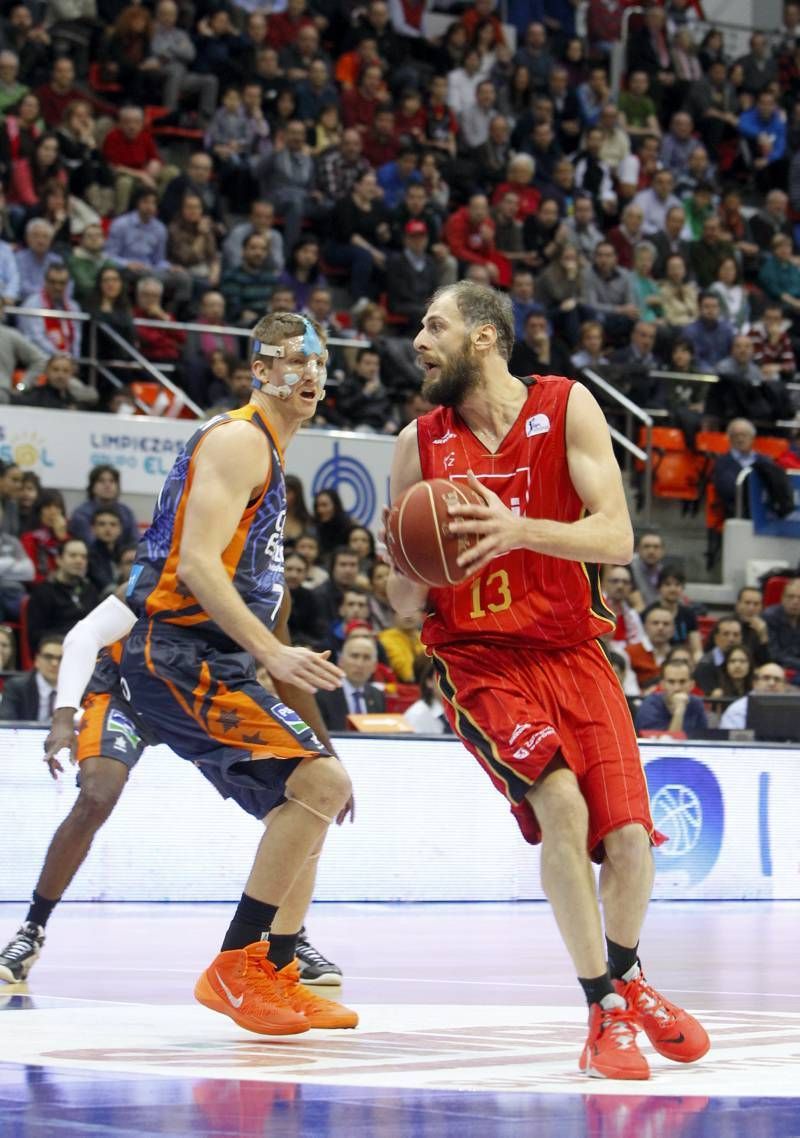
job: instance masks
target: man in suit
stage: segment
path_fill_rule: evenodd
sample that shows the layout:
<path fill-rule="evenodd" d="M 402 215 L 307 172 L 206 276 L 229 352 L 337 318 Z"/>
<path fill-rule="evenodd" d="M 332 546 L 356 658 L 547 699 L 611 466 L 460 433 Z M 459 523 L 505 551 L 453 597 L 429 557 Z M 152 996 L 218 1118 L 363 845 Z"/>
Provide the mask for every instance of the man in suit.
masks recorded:
<path fill-rule="evenodd" d="M 695 682 L 707 696 L 721 685 L 725 653 L 731 647 L 742 644 L 742 625 L 737 616 L 722 616 L 714 629 L 712 648 L 700 657 L 695 668 Z"/>
<path fill-rule="evenodd" d="M 341 688 L 331 691 L 317 691 L 316 699 L 326 726 L 331 732 L 348 731 L 347 719 L 348 714 L 379 713 L 385 711 L 385 698 L 383 692 L 369 681 L 374 672 L 377 662 L 377 649 L 374 637 L 362 632 L 354 632 L 347 637 L 337 662 L 346 675 Z"/>
<path fill-rule="evenodd" d="M 24 675 L 9 678 L 5 685 L 0 704 L 0 720 L 9 721 L 19 720 L 49 723 L 54 709 L 58 674 L 63 651 L 63 636 L 48 634 L 41 638 L 33 669 Z"/>

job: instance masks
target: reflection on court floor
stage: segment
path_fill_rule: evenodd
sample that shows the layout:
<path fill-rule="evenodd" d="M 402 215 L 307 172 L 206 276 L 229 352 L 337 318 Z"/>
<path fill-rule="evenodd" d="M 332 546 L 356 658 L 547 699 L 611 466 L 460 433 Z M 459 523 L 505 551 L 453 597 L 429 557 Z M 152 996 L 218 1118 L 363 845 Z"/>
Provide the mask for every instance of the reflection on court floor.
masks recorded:
<path fill-rule="evenodd" d="M 214 938 L 224 906 L 64 906 L 28 986 L 0 986 L 0 1134 L 5 1138 L 144 1138 L 151 1135 L 268 1136 L 272 1138 L 519 1138 L 788 1138 L 800 1133 L 800 996 L 790 930 L 798 928 L 798 905 L 654 905 L 647 925 L 647 962 L 660 987 L 700 1015 L 712 1038 L 712 1050 L 700 1064 L 680 1066 L 658 1057 L 642 1039 L 654 1075 L 647 1084 L 586 1080 L 575 1069 L 585 1030 L 585 1015 L 545 906 L 316 906 L 312 914 L 315 939 L 345 966 L 344 998 L 359 1009 L 362 1023 L 356 1033 L 316 1032 L 282 1039 L 258 1038 L 191 1002 L 191 983 Z M 14 908 L 0 905 L 0 920 L 13 923 Z M 676 927 L 686 934 L 678 954 Z"/>

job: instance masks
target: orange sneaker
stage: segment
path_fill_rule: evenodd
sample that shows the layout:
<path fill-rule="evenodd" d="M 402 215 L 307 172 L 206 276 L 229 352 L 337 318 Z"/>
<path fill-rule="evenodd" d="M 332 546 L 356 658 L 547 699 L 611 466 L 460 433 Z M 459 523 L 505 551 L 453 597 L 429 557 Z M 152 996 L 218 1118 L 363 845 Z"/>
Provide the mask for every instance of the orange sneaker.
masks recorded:
<path fill-rule="evenodd" d="M 605 1009 L 595 1002 L 590 1006 L 588 1037 L 579 1061 L 579 1070 L 592 1077 L 631 1080 L 644 1080 L 650 1077 L 649 1065 L 639 1050 L 636 1041 L 637 1027 L 631 1011 L 623 1007 Z"/>
<path fill-rule="evenodd" d="M 646 982 L 640 968 L 638 974 L 629 980 L 613 980 L 615 989 L 626 1002 L 634 1016 L 636 1024 L 645 1032 L 656 1051 L 664 1057 L 679 1062 L 687 1063 L 696 1061 L 706 1054 L 710 1047 L 710 1039 L 702 1025 L 689 1013 L 667 1000 Z"/>
<path fill-rule="evenodd" d="M 292 1007 L 286 999 L 284 983 L 280 980 L 274 966 L 267 958 L 268 943 L 264 941 L 251 944 L 244 949 L 221 952 L 200 977 L 194 989 L 195 998 L 204 1006 L 228 1016 L 239 1026 L 253 1032 L 268 1035 L 288 1035 L 307 1031 L 310 1025 L 303 1014 Z"/>
<path fill-rule="evenodd" d="M 304 1014 L 310 1028 L 333 1029 L 355 1028 L 359 1021 L 358 1014 L 340 1003 L 320 997 L 301 983 L 298 964 L 295 959 L 276 974 L 278 979 L 283 985 L 283 992 L 289 1006 L 295 1011 Z"/>

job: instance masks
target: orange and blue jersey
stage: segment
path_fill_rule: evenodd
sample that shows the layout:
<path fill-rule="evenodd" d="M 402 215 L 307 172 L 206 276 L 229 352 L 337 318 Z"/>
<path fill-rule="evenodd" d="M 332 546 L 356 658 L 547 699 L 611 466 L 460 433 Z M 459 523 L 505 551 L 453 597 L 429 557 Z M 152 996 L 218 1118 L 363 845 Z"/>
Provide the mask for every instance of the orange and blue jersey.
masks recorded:
<path fill-rule="evenodd" d="M 126 600 L 138 617 L 194 630 L 220 646 L 234 646 L 178 576 L 180 548 L 188 499 L 191 491 L 197 456 L 204 441 L 214 430 L 223 430 L 228 422 L 249 421 L 264 433 L 271 451 L 270 473 L 263 487 L 249 502 L 221 559 L 231 582 L 247 606 L 268 629 L 274 629 L 284 590 L 283 538 L 286 504 L 282 453 L 262 412 L 253 403 L 212 419 L 193 435 L 178 455 L 159 495 L 151 525 L 141 539 L 129 582 Z"/>

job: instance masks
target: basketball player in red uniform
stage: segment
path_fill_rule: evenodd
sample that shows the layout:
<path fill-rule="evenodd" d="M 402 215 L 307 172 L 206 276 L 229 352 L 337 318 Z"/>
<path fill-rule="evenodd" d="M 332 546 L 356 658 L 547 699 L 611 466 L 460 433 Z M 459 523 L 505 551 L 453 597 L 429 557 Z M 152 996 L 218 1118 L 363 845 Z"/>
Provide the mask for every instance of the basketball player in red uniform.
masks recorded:
<path fill-rule="evenodd" d="M 392 499 L 421 478 L 463 480 L 481 492 L 485 504 L 451 506 L 453 531 L 479 535 L 480 540 L 459 558 L 471 575 L 457 587 L 430 589 L 423 635 L 451 726 L 507 799 L 526 840 L 542 844 L 541 878 L 589 1005 L 589 1030 L 579 1069 L 595 1077 L 646 1079 L 650 1069 L 635 1040 L 642 1028 L 658 1052 L 681 1063 L 697 1060 L 709 1049 L 708 1035 L 695 1018 L 665 999 L 645 981 L 636 951 L 655 873 L 650 846 L 661 839 L 653 830 L 646 784 L 627 702 L 597 639 L 615 625 L 599 589 L 598 564 L 626 564 L 632 556 L 632 530 L 621 479 L 602 412 L 585 387 L 563 377 L 514 378 L 507 365 L 513 342 L 513 319 L 509 299 L 486 286 L 462 281 L 435 294 L 414 344 L 426 374 L 422 392 L 437 408 L 406 427 L 397 440 L 391 480 Z M 426 606 L 425 589 L 394 572 L 389 580 L 390 600 L 400 614 Z M 590 858 L 600 862 L 601 916 Z"/>

